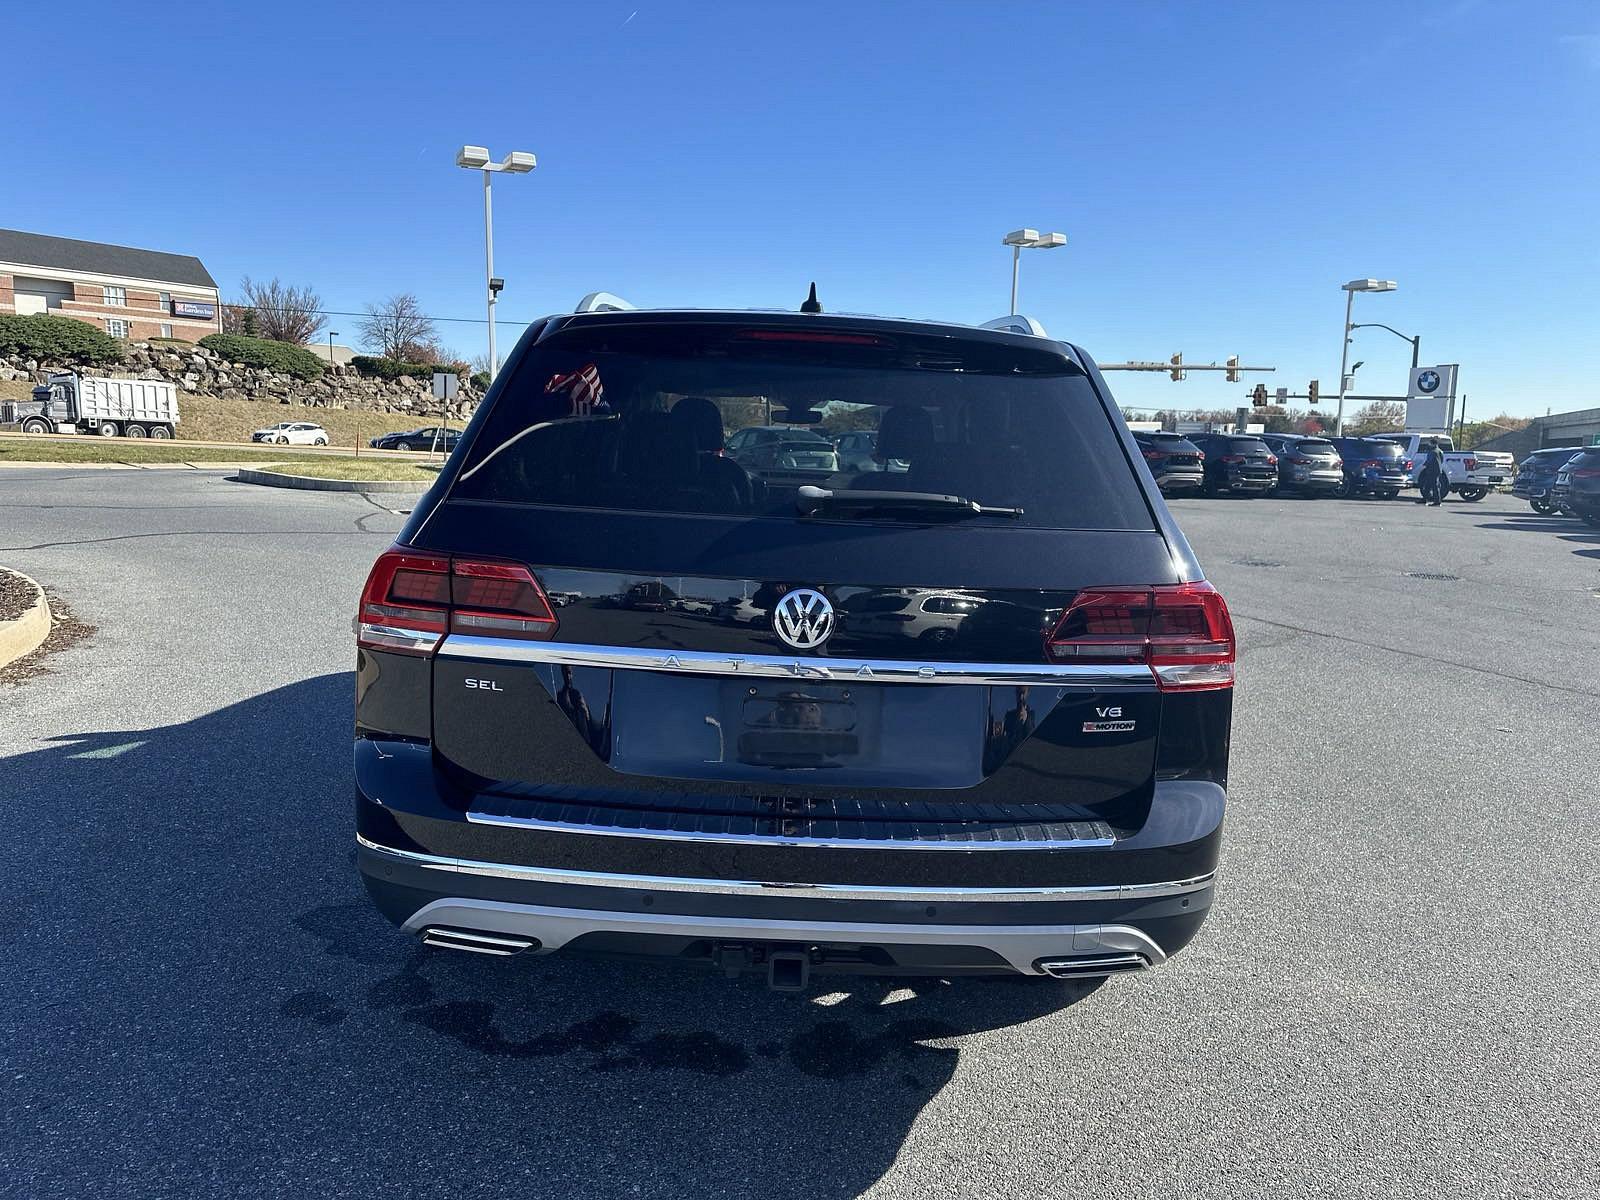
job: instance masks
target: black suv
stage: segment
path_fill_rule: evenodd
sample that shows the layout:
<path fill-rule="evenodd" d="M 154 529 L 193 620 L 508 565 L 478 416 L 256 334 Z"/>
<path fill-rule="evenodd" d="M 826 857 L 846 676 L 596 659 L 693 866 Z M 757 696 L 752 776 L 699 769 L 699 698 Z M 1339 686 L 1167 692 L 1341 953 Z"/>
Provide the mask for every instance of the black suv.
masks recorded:
<path fill-rule="evenodd" d="M 359 604 L 355 755 L 359 871 L 382 913 L 428 945 L 485 954 L 559 951 L 665 956 L 730 971 L 762 970 L 774 987 L 803 987 L 811 971 L 1095 977 L 1160 964 L 1192 939 L 1212 901 L 1225 799 L 1236 645 L 1228 613 L 1163 504 L 1097 366 L 1076 346 L 1018 333 L 862 317 L 627 310 L 548 317 L 525 332 L 435 484 L 371 571 Z M 731 431 L 810 428 L 876 426 L 875 453 L 904 471 L 835 471 L 819 484 L 747 467 L 724 452 Z M 912 616 L 903 622 L 860 620 L 878 607 Z M 732 623 L 716 610 L 725 603 L 754 615 Z"/>
<path fill-rule="evenodd" d="M 1547 515 L 1557 511 L 1551 497 L 1554 482 L 1561 468 L 1570 460 L 1584 451 L 1581 446 L 1549 448 L 1535 451 L 1519 464 L 1511 489 L 1512 495 L 1528 500 L 1534 512 Z"/>
<path fill-rule="evenodd" d="M 1186 438 L 1175 433 L 1138 431 L 1134 435 L 1145 461 L 1163 494 L 1192 491 L 1201 487 L 1204 481 L 1204 452 Z"/>
<path fill-rule="evenodd" d="M 1204 475 L 1202 490 L 1206 495 L 1214 496 L 1223 493 L 1261 494 L 1274 490 L 1278 483 L 1278 460 L 1265 443 L 1257 436 L 1225 433 L 1200 433 L 1189 435 L 1189 440 L 1204 453 Z"/>

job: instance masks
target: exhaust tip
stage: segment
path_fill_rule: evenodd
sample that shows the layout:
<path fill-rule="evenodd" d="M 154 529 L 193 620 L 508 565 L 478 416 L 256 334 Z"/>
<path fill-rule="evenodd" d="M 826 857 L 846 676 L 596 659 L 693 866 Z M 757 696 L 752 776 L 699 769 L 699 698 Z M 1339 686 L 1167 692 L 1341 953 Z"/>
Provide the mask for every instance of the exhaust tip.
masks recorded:
<path fill-rule="evenodd" d="M 1072 978 L 1099 977 L 1142 970 L 1149 967 L 1150 962 L 1143 954 L 1131 953 L 1076 958 L 1042 959 L 1035 964 L 1037 971 L 1054 978 Z"/>
<path fill-rule="evenodd" d="M 536 939 L 514 935 L 434 927 L 428 927 L 422 931 L 422 941 L 425 946 L 498 956 L 510 956 L 540 945 Z"/>

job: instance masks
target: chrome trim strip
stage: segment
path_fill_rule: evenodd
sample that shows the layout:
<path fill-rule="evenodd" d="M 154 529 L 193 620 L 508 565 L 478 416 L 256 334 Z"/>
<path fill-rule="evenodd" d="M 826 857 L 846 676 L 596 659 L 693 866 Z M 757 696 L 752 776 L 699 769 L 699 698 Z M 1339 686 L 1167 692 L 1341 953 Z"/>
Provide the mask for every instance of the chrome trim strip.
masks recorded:
<path fill-rule="evenodd" d="M 441 640 L 440 634 L 367 622 L 358 622 L 357 629 L 358 644 L 373 648 L 392 650 L 417 654 L 428 654 Z"/>
<path fill-rule="evenodd" d="M 1080 885 L 1045 885 L 1030 887 L 935 887 L 808 883 L 784 883 L 621 874 L 465 860 L 391 848 L 373 842 L 358 833 L 356 840 L 361 848 L 399 862 L 432 870 L 543 883 L 620 888 L 637 891 L 661 891 L 731 895 L 781 895 L 801 898 L 925 902 L 946 901 L 1021 902 L 1060 900 L 1146 900 L 1198 892 L 1214 885 L 1216 871 L 1181 880 L 1136 884 Z"/>
<path fill-rule="evenodd" d="M 1017 664 L 943 662 L 755 654 L 743 655 L 688 650 L 527 641 L 451 633 L 440 645 L 438 653 L 445 657 L 563 665 L 741 677 L 801 678 L 826 681 L 925 684 L 1044 685 L 1091 689 L 1110 687 L 1154 690 L 1155 682 L 1149 667 L 1136 664 L 1021 663 Z"/>
<path fill-rule="evenodd" d="M 774 845 L 806 848 L 933 851 L 1058 850 L 1105 848 L 1115 844 L 1112 837 L 1048 841 L 1028 840 L 1000 841 L 928 841 L 881 839 L 837 839 L 779 835 L 706 832 L 688 832 L 546 821 L 536 818 L 469 811 L 465 814 L 468 822 L 474 824 L 570 834 L 703 843 L 729 843 L 770 846 Z M 774 816 L 772 820 L 782 822 L 783 816 Z"/>
<path fill-rule="evenodd" d="M 497 901 L 447 897 L 427 903 L 401 926 L 410 934 L 432 925 L 493 931 L 537 939 L 536 955 L 550 954 L 592 933 L 609 932 L 748 942 L 789 941 L 895 945 L 980 946 L 991 950 L 1019 974 L 1044 974 L 1039 964 L 1067 959 L 1098 960 L 1099 970 L 1090 967 L 1086 974 L 1116 973 L 1105 968 L 1106 958 L 1134 956 L 1154 966 L 1166 962 L 1167 954 L 1148 934 L 1133 926 L 1113 924 L 958 924 L 930 921 L 911 923 L 857 920 L 833 921 L 672 914 L 663 912 L 561 908 Z"/>

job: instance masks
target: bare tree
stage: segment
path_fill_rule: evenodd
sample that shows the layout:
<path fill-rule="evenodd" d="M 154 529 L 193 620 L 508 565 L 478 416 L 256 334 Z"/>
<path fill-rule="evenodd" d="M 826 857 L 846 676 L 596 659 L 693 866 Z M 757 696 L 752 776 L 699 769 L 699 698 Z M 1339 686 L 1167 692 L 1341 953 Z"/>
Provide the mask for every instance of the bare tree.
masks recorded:
<path fill-rule="evenodd" d="M 1393 432 L 1403 429 L 1406 409 L 1402 403 L 1388 401 L 1373 401 L 1355 412 L 1346 422 L 1346 432 L 1353 436 L 1365 436 L 1370 434 Z"/>
<path fill-rule="evenodd" d="M 231 304 L 224 304 L 222 310 L 222 332 L 226 334 L 253 337 L 259 336 L 259 325 L 256 311 L 252 308 Z"/>
<path fill-rule="evenodd" d="M 361 319 L 359 327 L 360 336 L 367 347 L 378 351 L 383 356 L 401 361 L 432 362 L 437 352 L 438 334 L 432 320 L 423 314 L 415 294 L 401 293 L 367 307 L 367 316 Z"/>
<path fill-rule="evenodd" d="M 258 335 L 265 338 L 300 345 L 308 344 L 327 324 L 321 313 L 322 298 L 310 287 L 295 287 L 283 284 L 276 276 L 268 283 L 257 283 L 247 276 L 241 281 L 239 306 L 253 312 Z"/>

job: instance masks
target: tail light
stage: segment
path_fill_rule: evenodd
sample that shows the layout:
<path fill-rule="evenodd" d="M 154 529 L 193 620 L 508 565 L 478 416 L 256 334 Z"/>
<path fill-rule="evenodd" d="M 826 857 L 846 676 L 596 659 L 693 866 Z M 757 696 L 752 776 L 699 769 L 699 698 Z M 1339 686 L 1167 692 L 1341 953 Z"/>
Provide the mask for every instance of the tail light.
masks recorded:
<path fill-rule="evenodd" d="M 1566 473 L 1569 480 L 1580 478 L 1591 478 L 1600 477 L 1600 468 L 1588 467 L 1582 468 L 1571 468 Z"/>
<path fill-rule="evenodd" d="M 426 656 L 448 632 L 544 641 L 554 635 L 558 622 L 542 588 L 528 567 L 515 563 L 445 557 L 392 548 L 377 558 L 363 590 L 358 617 L 358 646 Z"/>
<path fill-rule="evenodd" d="M 1223 463 L 1232 464 L 1243 463 L 1246 459 L 1241 455 L 1224 455 L 1218 460 Z"/>
<path fill-rule="evenodd" d="M 1278 457 L 1269 454 L 1267 457 L 1267 465 L 1276 466 L 1278 462 Z"/>
<path fill-rule="evenodd" d="M 1366 469 L 1381 469 L 1384 464 L 1382 460 L 1372 459 L 1363 462 L 1362 467 Z"/>
<path fill-rule="evenodd" d="M 1060 662 L 1149 665 L 1161 691 L 1198 690 L 1231 687 L 1234 681 L 1235 641 L 1231 619 L 1222 597 L 1210 583 L 1203 581 L 1149 588 L 1089 588 L 1079 592 L 1046 641 L 1046 658 Z"/>
<path fill-rule="evenodd" d="M 1405 459 L 1401 464 L 1402 469 L 1406 471 L 1412 470 L 1414 464 L 1412 459 Z"/>
<path fill-rule="evenodd" d="M 1148 460 L 1159 460 L 1167 456 L 1165 453 L 1157 450 L 1149 449 L 1144 449 L 1143 454 L 1144 458 Z"/>
<path fill-rule="evenodd" d="M 1465 460 L 1465 469 L 1470 472 L 1477 469 L 1478 464 L 1476 458 L 1469 458 Z"/>

